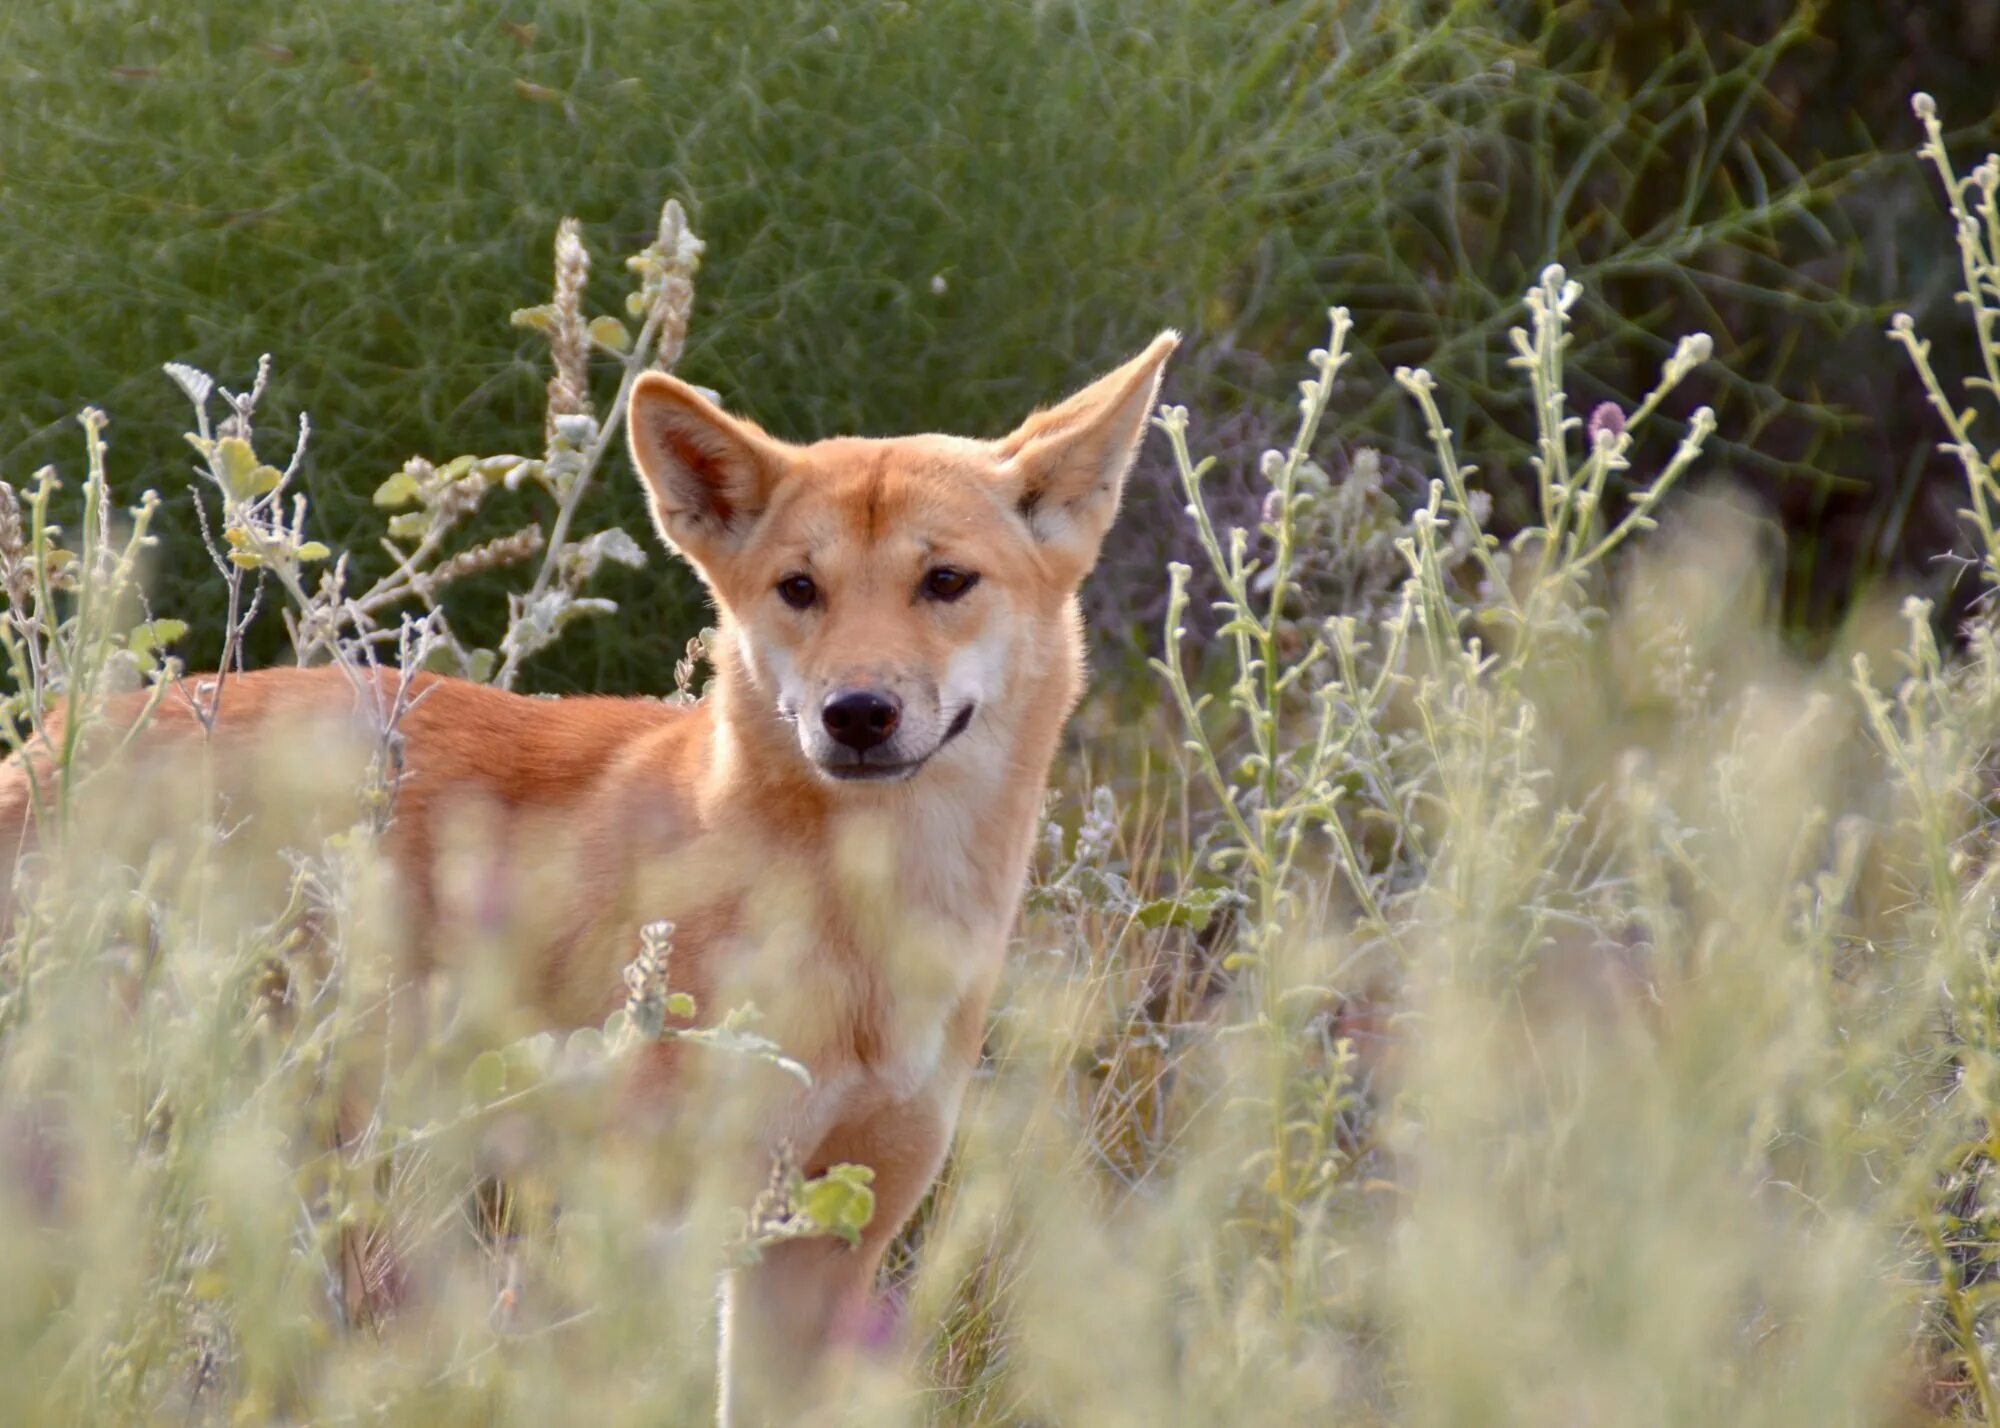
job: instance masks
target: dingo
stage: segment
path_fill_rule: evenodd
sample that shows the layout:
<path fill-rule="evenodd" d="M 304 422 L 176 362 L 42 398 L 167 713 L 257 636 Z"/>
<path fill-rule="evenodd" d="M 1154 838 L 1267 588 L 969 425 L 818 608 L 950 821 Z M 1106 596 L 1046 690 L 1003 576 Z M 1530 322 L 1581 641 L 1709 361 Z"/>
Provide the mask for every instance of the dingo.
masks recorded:
<path fill-rule="evenodd" d="M 703 575 L 719 615 L 712 693 L 695 707 L 613 698 L 534 699 L 428 675 L 401 726 L 404 771 L 385 845 L 408 890 L 421 948 L 441 943 L 433 861 L 452 805 L 480 804 L 504 859 L 569 855 L 562 897 L 508 910 L 536 927 L 532 996 L 557 1025 L 595 1024 L 618 1005 L 639 925 L 664 918 L 677 924 L 669 975 L 706 1016 L 752 998 L 766 1014 L 762 1028 L 810 1069 L 813 1086 L 761 1105 L 762 1150 L 789 1142 L 808 1175 L 845 1160 L 872 1166 L 878 1208 L 857 1250 L 825 1239 L 783 1244 L 748 1275 L 735 1310 L 743 1333 L 797 1359 L 829 1341 L 869 1297 L 885 1248 L 916 1207 L 943 1162 L 1023 885 L 1049 767 L 1083 680 L 1078 589 L 1112 520 L 1177 334 L 1165 332 L 1138 357 L 998 441 L 933 435 L 786 445 L 664 373 L 642 376 L 631 393 L 627 434 L 660 534 Z M 353 691 L 337 670 L 270 670 L 230 680 L 216 729 L 223 738 L 284 718 L 346 710 Z M 27 776 L 16 764 L 0 772 L 0 827 L 17 839 L 30 817 Z M 164 700 L 145 739 L 155 750 L 199 732 L 185 701 Z M 681 1071 L 668 1045 L 646 1079 L 667 1084 Z"/>

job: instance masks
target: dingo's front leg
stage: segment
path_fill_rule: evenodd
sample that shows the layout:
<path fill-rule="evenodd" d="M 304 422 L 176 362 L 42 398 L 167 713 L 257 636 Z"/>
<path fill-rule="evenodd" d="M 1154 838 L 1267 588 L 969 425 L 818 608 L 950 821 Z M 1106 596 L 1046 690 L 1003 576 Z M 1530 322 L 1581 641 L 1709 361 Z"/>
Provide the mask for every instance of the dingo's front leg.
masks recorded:
<path fill-rule="evenodd" d="M 739 1411 L 738 1424 L 795 1421 L 802 1406 L 820 1395 L 827 1372 L 866 1338 L 875 1315 L 874 1288 L 884 1254 L 935 1178 L 948 1148 L 957 1084 L 908 1100 L 880 1106 L 865 1116 L 837 1125 L 803 1163 L 808 1176 L 840 1163 L 864 1164 L 875 1172 L 876 1211 L 856 1246 L 825 1238 L 781 1243 L 736 1276 L 726 1311 L 726 1387 Z"/>

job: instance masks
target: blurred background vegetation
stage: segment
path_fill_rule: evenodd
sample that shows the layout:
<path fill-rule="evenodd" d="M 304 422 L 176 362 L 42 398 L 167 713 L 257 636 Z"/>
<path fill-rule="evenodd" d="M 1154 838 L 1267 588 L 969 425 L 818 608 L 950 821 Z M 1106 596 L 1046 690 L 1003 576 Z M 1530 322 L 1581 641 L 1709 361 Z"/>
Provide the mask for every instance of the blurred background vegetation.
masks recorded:
<path fill-rule="evenodd" d="M 1947 248 L 1902 236 L 1938 223 L 1938 204 L 1915 169 L 1908 93 L 1928 88 L 1971 148 L 1994 131 L 2000 5 L 1722 0 L 1453 3 L 1449 0 L 925 0 L 541 0 L 164 6 L 145 0 L 36 0 L 0 8 L 0 470 L 13 480 L 74 447 L 77 408 L 107 407 L 123 483 L 155 485 L 168 500 L 160 605 L 217 631 L 182 465 L 183 399 L 157 369 L 178 359 L 245 381 L 262 351 L 279 356 L 270 416 L 314 419 L 308 482 L 327 541 L 366 553 L 380 525 L 367 496 L 406 456 L 533 449 L 540 438 L 543 344 L 506 317 L 543 297 L 557 219 L 583 219 L 608 310 L 665 197 L 681 196 L 710 247 L 684 372 L 788 438 L 935 428 L 994 434 L 1171 323 L 1194 337 L 1169 386 L 1251 491 L 1255 457 L 1283 423 L 1285 378 L 1335 300 L 1355 310 L 1359 351 L 1339 438 L 1397 455 L 1418 439 L 1383 369 L 1418 361 L 1453 374 L 1451 419 L 1501 502 L 1530 475 L 1501 465 L 1499 429 L 1525 417 L 1503 364 L 1510 309 L 1543 263 L 1562 260 L 1591 292 L 1577 409 L 1643 392 L 1677 332 L 1711 330 L 1721 359 L 1686 404 L 1714 403 L 1731 444 L 1711 468 L 1759 493 L 1784 534 L 1786 624 L 1807 642 L 1836 626 L 1855 591 L 1886 574 L 1942 588 L 1955 505 L 1913 382 L 1883 350 L 1886 313 L 1907 306 L 1927 329 L 1957 279 Z M 687 573 L 662 560 L 606 582 L 626 613 L 569 639 L 531 681 L 545 688 L 658 689 L 700 610 Z M 1186 550 L 1178 502 L 1156 449 L 1093 596 L 1095 622 L 1113 652 L 1155 639 L 1162 558 Z M 639 526 L 637 489 L 618 479 L 612 517 Z"/>

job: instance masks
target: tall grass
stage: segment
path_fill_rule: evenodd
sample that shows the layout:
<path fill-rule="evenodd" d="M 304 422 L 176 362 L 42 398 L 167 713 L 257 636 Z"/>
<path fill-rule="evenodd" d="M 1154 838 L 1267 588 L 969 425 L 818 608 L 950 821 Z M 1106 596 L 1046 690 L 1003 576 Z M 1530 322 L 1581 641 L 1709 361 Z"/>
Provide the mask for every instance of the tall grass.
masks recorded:
<path fill-rule="evenodd" d="M 1534 481 L 1525 528 L 1503 540 L 1450 416 L 1451 367 L 1395 373 L 1432 460 L 1420 501 L 1394 500 L 1375 456 L 1323 457 L 1348 404 L 1349 314 L 1303 366 L 1294 437 L 1261 462 L 1258 516 L 1219 520 L 1197 424 L 1177 407 L 1159 418 L 1218 608 L 1206 637 L 1187 618 L 1191 571 L 1170 572 L 1153 729 L 1106 730 L 1050 817 L 1010 975 L 952 1165 L 894 1263 L 903 1342 L 857 1362 L 824 1402 L 826 1422 L 1993 1422 L 1995 996 L 1991 752 L 2000 724 L 2000 638 L 1986 606 L 1946 645 L 1923 603 L 1862 610 L 1833 658 L 1807 664 L 1779 639 L 1757 525 L 1727 501 L 1674 499 L 1713 429 L 1705 407 L 1666 427 L 1677 391 L 1706 384 L 1707 337 L 1669 343 L 1643 400 L 1576 406 L 1580 286 L 1553 266 L 1531 286 L 1507 339 L 1522 396 L 1512 461 Z M 376 832 L 395 795 L 376 746 L 280 748 L 204 787 L 80 736 L 58 750 L 64 838 L 22 867 L 0 973 L 0 1415 L 9 1422 L 661 1423 L 707 1419 L 716 1381 L 713 1284 L 746 1236 L 839 1231 L 867 1208 L 856 1177 L 772 1213 L 704 1195 L 704 1132 L 635 1135 L 611 1090 L 656 1017 L 661 931 L 635 949 L 627 1012 L 560 1042 L 523 1022 L 501 983 L 509 932 L 460 951 L 466 972 L 419 990 L 403 984 Z M 59 701 L 79 728 L 101 689 L 174 680 L 169 626 L 141 600 L 152 501 L 116 520 L 101 418 L 87 418 L 83 476 L 0 503 L 16 743 Z M 1964 476 L 1981 582 L 1994 583 L 1994 462 L 1967 410 L 1991 403 L 2000 348 L 2000 159 L 1956 177 L 1933 113 L 1919 105 L 1948 195 L 1980 368 L 1962 388 L 1899 323 Z M 259 453 L 238 393 L 234 428 L 195 431 L 244 592 L 308 612 L 321 591 L 285 571 L 338 564 Z M 549 458 L 585 449 L 562 334 L 590 311 L 558 292 Z M 337 1135 L 344 1095 L 365 1083 L 375 1114 L 365 1137 Z M 709 1036 L 735 1054 L 781 1055 L 726 1018 Z M 436 515 L 438 465 L 391 492 Z M 371 647 L 353 623 L 313 658 Z"/>

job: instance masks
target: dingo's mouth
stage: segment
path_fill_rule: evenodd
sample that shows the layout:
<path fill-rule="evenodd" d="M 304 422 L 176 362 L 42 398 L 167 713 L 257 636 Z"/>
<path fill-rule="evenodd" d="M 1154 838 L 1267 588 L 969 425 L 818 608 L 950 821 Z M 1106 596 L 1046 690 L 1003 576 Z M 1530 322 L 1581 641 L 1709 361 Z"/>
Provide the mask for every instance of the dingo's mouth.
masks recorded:
<path fill-rule="evenodd" d="M 932 749 L 918 758 L 893 763 L 867 760 L 866 755 L 858 755 L 852 760 L 838 763 L 818 762 L 820 771 L 830 777 L 843 782 L 899 781 L 912 777 L 939 752 L 969 728 L 977 706 L 969 702 L 954 718 L 944 735 Z"/>

